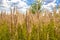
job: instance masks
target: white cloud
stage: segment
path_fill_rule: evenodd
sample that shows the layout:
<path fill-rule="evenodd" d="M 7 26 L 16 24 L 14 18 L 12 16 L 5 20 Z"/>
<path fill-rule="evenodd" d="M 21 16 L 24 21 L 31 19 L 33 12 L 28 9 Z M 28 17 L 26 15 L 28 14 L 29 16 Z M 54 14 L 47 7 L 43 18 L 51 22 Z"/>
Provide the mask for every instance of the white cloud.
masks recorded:
<path fill-rule="evenodd" d="M 21 0 L 19 0 L 11 0 L 11 2 L 17 2 Z"/>
<path fill-rule="evenodd" d="M 23 7 L 29 6 L 25 3 L 26 2 L 20 1 L 18 5 L 18 6 Z"/>
<path fill-rule="evenodd" d="M 17 6 L 19 7 L 23 7 L 19 10 L 23 13 L 26 13 L 26 10 L 30 7 L 24 2 L 22 1 L 21 0 Z M 27 0 L 23 0 L 25 1 Z"/>
<path fill-rule="evenodd" d="M 7 4 L 11 5 L 13 3 L 19 3 L 15 6 L 21 7 L 25 7 L 28 6 L 24 1 L 18 0 L 12 0 L 7 2 L 9 3 Z"/>
<path fill-rule="evenodd" d="M 20 8 L 21 7 L 20 11 L 25 12 L 28 7 L 30 7 L 23 1 L 27 1 L 26 0 L 20 1 L 22 0 L 9 0 L 11 1 L 7 0 L 2 0 L 3 2 L 2 6 L 4 6 L 6 10 L 10 8 L 12 3 L 15 3 L 20 2 L 15 6 L 18 6 Z"/>
<path fill-rule="evenodd" d="M 9 7 L 7 3 L 7 0 L 2 0 L 2 5 L 0 6 L 5 6 L 3 7 L 8 8 Z"/>
<path fill-rule="evenodd" d="M 46 5 L 42 5 L 42 9 L 43 8 L 47 9 L 51 11 L 51 7 L 55 7 L 56 6 L 56 2 L 55 4 L 56 0 L 54 0 L 54 1 L 49 3 Z M 44 3 L 45 3 L 45 2 L 44 1 Z"/>

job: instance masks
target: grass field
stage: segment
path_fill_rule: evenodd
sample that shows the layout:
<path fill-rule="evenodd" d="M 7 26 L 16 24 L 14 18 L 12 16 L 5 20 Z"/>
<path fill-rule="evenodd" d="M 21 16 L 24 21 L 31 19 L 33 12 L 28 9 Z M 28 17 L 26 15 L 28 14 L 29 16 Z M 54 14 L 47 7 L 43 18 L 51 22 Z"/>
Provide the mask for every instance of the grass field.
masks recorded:
<path fill-rule="evenodd" d="M 48 12 L 45 12 L 45 14 L 43 17 L 43 13 L 39 13 L 33 14 L 31 12 L 27 12 L 27 14 L 22 14 L 18 12 L 17 11 L 15 15 L 11 13 L 10 15 L 6 15 L 6 14 L 1 12 L 0 15 L 0 40 L 60 40 L 60 13 L 55 13 L 57 12 L 52 13 L 54 14 L 52 17 L 52 14 Z"/>

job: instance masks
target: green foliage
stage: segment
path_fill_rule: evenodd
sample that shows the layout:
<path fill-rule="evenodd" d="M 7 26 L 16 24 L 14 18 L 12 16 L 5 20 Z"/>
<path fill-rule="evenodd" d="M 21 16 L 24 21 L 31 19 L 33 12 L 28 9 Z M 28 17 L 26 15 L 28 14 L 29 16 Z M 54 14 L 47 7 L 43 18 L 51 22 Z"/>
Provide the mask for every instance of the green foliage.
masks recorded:
<path fill-rule="evenodd" d="M 27 40 L 27 37 L 26 32 L 27 34 L 26 24 L 24 22 L 21 26 L 19 23 L 18 28 L 18 40 Z"/>
<path fill-rule="evenodd" d="M 30 9 L 32 12 L 34 14 L 39 11 L 40 11 L 41 7 L 41 2 L 36 2 L 32 4 Z"/>
<path fill-rule="evenodd" d="M 8 36 L 10 36 L 9 33 L 8 25 L 4 22 L 2 22 L 4 23 L 0 25 L 0 40 L 10 40 L 10 37 Z"/>
<path fill-rule="evenodd" d="M 49 40 L 56 40 L 55 35 L 55 29 L 54 25 L 55 27 L 53 19 L 51 19 L 49 24 L 48 25 L 48 30 L 49 36 Z"/>
<path fill-rule="evenodd" d="M 38 40 L 38 35 L 39 37 L 38 33 L 38 30 L 36 25 L 33 25 L 32 31 L 31 34 L 31 40 Z"/>

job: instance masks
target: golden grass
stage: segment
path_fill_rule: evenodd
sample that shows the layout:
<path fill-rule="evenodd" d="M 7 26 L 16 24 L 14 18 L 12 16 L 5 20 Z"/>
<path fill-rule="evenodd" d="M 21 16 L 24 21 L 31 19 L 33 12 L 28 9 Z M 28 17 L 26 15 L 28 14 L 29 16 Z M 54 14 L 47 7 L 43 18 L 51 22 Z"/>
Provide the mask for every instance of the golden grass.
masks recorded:
<path fill-rule="evenodd" d="M 45 12 L 45 15 L 43 16 L 43 13 L 41 12 L 39 14 L 37 13 L 36 14 L 32 14 L 31 12 L 27 11 L 27 14 L 21 14 L 21 13 L 19 13 L 18 11 L 16 11 L 16 14 L 13 14 L 12 11 L 12 10 L 10 15 L 7 15 L 6 14 L 1 12 L 1 14 L 0 14 L 0 26 L 2 26 L 0 28 L 2 27 L 2 29 L 0 29 L 0 31 L 1 33 L 0 34 L 2 34 L 2 33 L 5 34 L 5 36 L 4 35 L 0 35 L 0 40 L 4 40 L 5 39 L 5 40 L 60 40 L 60 13 L 58 14 L 55 12 L 53 14 L 55 15 L 52 16 L 52 14 L 50 12 Z M 4 32 L 2 32 L 3 30 L 8 30 L 8 31 L 4 31 Z M 6 34 L 9 34 L 7 38 Z M 7 33 L 5 34 L 5 32 Z M 5 28 L 4 27 L 5 27 Z M 4 38 L 3 38 L 4 37 Z M 9 38 L 9 39 L 8 38 Z"/>

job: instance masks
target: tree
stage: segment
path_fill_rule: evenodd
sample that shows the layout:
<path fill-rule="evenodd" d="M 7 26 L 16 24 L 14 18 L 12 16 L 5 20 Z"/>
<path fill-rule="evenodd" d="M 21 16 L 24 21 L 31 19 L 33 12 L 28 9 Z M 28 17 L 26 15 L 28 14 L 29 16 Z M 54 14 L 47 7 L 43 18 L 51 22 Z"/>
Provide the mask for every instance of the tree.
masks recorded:
<path fill-rule="evenodd" d="M 42 2 L 39 0 L 34 0 L 36 1 L 32 4 L 30 9 L 33 14 L 35 14 L 35 13 L 40 11 Z"/>

